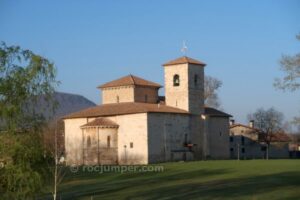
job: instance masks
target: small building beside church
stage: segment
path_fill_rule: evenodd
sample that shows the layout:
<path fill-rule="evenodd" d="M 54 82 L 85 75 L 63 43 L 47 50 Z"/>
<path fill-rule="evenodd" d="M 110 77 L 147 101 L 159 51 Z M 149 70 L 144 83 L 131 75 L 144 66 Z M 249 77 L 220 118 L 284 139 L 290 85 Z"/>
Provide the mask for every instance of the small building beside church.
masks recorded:
<path fill-rule="evenodd" d="M 269 148 L 263 139 L 262 141 L 262 134 L 264 134 L 262 131 L 254 126 L 254 121 L 250 121 L 248 125 L 238 123 L 234 123 L 234 120 L 231 120 L 230 127 L 230 159 L 266 159 L 268 150 L 269 158 L 289 158 L 289 145 L 290 139 L 285 133 L 281 132 L 272 134 L 272 138 L 270 139 L 270 143 Z"/>
<path fill-rule="evenodd" d="M 230 115 L 216 109 L 204 106 L 204 70 L 206 63 L 184 56 L 163 64 L 164 70 L 164 80 L 165 96 L 161 98 L 158 94 L 161 85 L 133 75 L 129 75 L 104 84 L 98 87 L 102 92 L 102 104 L 70 114 L 64 117 L 65 129 L 65 143 L 66 161 L 68 165 L 123 164 L 145 164 L 163 162 L 209 159 L 226 159 L 230 158 L 229 145 L 229 119 Z"/>

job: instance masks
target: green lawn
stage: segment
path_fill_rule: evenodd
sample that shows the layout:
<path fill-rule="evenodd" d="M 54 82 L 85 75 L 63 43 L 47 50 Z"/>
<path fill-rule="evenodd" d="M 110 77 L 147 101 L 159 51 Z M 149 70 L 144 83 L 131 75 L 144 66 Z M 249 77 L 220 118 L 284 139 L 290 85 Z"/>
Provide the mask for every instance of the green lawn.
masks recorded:
<path fill-rule="evenodd" d="M 116 200 L 121 199 L 231 199 L 261 199 L 265 200 L 286 199 L 300 200 L 300 160 L 248 160 L 246 161 L 208 161 L 169 163 L 162 164 L 164 167 L 164 172 L 124 173 L 92 173 L 88 172 L 72 173 L 68 173 L 64 181 L 60 186 L 59 191 L 62 200 L 67 199 L 91 199 L 92 195 L 94 200 L 99 199 L 112 199 Z"/>

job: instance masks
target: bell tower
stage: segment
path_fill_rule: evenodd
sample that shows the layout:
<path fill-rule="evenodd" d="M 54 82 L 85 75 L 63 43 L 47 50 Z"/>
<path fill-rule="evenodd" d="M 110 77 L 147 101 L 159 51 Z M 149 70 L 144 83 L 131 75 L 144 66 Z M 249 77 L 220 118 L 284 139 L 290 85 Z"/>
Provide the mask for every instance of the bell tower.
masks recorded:
<path fill-rule="evenodd" d="M 177 59 L 168 62 L 164 64 L 165 91 L 166 105 L 179 108 L 187 111 L 195 115 L 199 115 L 203 114 L 204 100 L 204 68 L 206 64 L 194 59 L 184 56 Z"/>

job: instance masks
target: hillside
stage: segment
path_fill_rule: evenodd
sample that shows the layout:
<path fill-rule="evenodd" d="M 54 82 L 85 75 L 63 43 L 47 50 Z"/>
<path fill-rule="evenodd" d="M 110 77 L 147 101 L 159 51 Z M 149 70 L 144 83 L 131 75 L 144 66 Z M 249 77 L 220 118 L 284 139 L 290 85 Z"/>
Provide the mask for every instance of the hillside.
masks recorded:
<path fill-rule="evenodd" d="M 56 119 L 71 113 L 74 112 L 87 108 L 91 107 L 96 105 L 96 104 L 84 97 L 80 95 L 65 93 L 59 92 L 55 92 L 53 96 L 53 99 L 57 102 L 57 106 L 53 114 L 50 108 L 53 107 L 48 105 L 47 104 L 42 97 L 35 109 L 38 113 L 43 113 L 44 116 L 48 119 Z"/>

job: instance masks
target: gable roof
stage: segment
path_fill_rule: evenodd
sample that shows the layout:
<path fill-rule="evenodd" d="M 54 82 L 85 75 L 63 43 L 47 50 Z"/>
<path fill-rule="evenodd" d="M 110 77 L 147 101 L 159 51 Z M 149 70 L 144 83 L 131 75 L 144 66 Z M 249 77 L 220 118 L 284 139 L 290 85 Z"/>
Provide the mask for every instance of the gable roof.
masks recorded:
<path fill-rule="evenodd" d="M 183 64 L 188 63 L 198 65 L 205 66 L 206 64 L 198 60 L 185 56 L 181 57 L 180 57 L 174 60 L 172 60 L 162 65 L 164 66 L 175 65 L 179 64 Z"/>
<path fill-rule="evenodd" d="M 87 124 L 81 126 L 81 128 L 90 127 L 100 126 L 102 127 L 117 128 L 119 127 L 119 125 L 109 119 L 103 118 L 96 118 L 96 119 L 92 121 L 87 123 Z"/>
<path fill-rule="evenodd" d="M 232 117 L 232 115 L 226 113 L 221 111 L 214 108 L 209 107 L 205 107 L 204 110 L 204 114 L 207 115 L 217 117 Z"/>
<path fill-rule="evenodd" d="M 63 119 L 79 118 L 94 117 L 112 116 L 119 115 L 131 114 L 142 113 L 169 113 L 186 114 L 190 114 L 187 111 L 173 107 L 168 106 L 159 104 L 141 103 L 129 102 L 131 103 L 121 103 L 105 104 L 97 106 L 82 110 L 78 112 L 72 113 L 68 115 L 63 117 Z"/>
<path fill-rule="evenodd" d="M 252 127 L 242 124 L 237 123 L 232 125 L 231 124 L 230 129 L 232 128 L 239 127 L 239 126 L 242 127 L 250 129 L 256 132 L 261 132 L 259 129 Z"/>
<path fill-rule="evenodd" d="M 120 86 L 124 86 L 133 85 L 140 86 L 153 87 L 158 88 L 162 87 L 162 86 L 158 84 L 141 78 L 130 74 L 130 75 L 111 81 L 99 86 L 98 88 L 116 87 Z"/>

